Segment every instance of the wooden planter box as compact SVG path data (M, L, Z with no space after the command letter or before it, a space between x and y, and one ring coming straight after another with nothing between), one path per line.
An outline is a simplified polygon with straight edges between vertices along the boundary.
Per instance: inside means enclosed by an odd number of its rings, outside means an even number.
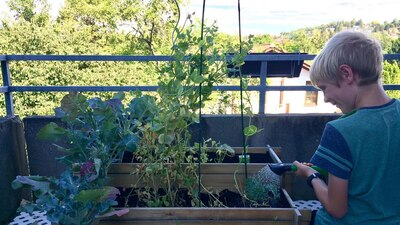
M149 224L153 225L158 224L183 224L187 225L198 224L221 224L225 225L234 224L248 225L267 224L297 224L300 214L298 210L294 208L227 208L205 207L194 207L180 208L176 207L162 208L144 208L137 207L133 208L129 208L129 213L119 217L116 216L102 219L100 225L123 224ZM236 182L242 190L245 180L245 167L244 163L208 163L201 165L201 182L208 190L219 191L226 189L233 191L237 190L235 186ZM129 187L138 179L131 172L136 165L135 163L114 164L109 171L109 175L111 178L110 185L121 187ZM261 152L271 159L271 162L281 162L276 153L279 149L276 152L269 146L265 148L249 148L247 153ZM266 163L250 163L247 163L247 172L248 176L255 174L264 167ZM286 191L282 188L282 198L286 200L290 206L293 203ZM237 149L240 155L240 148Z

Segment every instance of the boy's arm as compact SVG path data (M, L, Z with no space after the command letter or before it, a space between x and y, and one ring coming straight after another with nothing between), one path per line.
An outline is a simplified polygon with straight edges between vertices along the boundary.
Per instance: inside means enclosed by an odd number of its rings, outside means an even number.
M344 216L347 212L348 206L348 180L343 179L329 173L329 178L328 186L322 179L312 179L311 183L318 199L330 215L336 218L340 218ZM296 161L294 163L298 169L296 173L300 176L306 178L317 171L308 166L302 164Z
M335 176L329 173L329 179L328 186L322 179L313 179L312 184L315 192L318 199L325 208L330 215L336 218L342 218L347 212L348 204L347 200L348 192L348 180L343 179Z

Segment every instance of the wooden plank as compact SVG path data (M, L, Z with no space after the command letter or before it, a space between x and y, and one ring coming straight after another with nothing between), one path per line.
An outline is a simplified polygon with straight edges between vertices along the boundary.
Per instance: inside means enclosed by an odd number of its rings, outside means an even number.
M254 154L266 154L268 150L267 151L267 147L247 147L246 149L247 153ZM243 154L243 148L242 146L240 147L230 147L235 150L235 154L240 155L238 154ZM208 147L203 147L207 149L207 152L213 153L216 152L217 149L216 148ZM273 147L274 151L276 148L279 152L280 147Z
M299 218L299 224L302 225L309 225L311 221L312 214L311 210L305 209L301 209L303 210L299 210L301 215Z
M175 220L171 221L159 220L155 220L145 221L142 220L138 221L102 221L98 224L103 225L162 225L217 225L292 225L295 223L292 221L253 221L255 220L249 221L240 221L236 220L232 221L223 221L219 220L215 221L211 220ZM305 224L303 225L307 225L309 224Z
M247 147L246 150L247 153L252 154L266 154L267 152L267 148L265 147ZM243 147L231 147L235 150L235 154L240 155L238 154L243 154Z
M205 164L201 164L201 174L231 174L229 175L238 174L245 174L245 164L241 163L209 163ZM266 166L266 163L247 163L247 170L248 174L254 174L261 170L262 168Z
M165 209L161 208L157 208L156 214L153 209L143 208L135 213L133 213L134 218L140 217L143 218L154 218L155 215L159 215L162 218L167 218L171 219L180 218L212 219L219 220L227 218L232 219L242 219L259 220L263 219L272 220L293 220L293 213L292 209L268 208L167 208Z
M212 207L208 208L192 207L180 208L182 207L166 208L129 208L129 212L121 217L115 216L103 219L104 221L109 220L133 221L138 220L194 220L218 220L222 221L226 220L253 221L293 221L295 214L294 209L290 208L216 208Z
M269 148L270 148L279 156L281 152L281 147L270 147L269 145L265 147L247 147L246 149L247 153L252 154L267 154ZM238 155L243 154L243 147L231 147L235 150L235 154ZM215 149L212 149L210 148L209 152L215 152Z

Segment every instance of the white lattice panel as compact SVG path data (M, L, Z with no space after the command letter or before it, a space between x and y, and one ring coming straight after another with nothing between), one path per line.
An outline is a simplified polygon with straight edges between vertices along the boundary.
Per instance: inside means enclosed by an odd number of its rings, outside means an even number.
M29 213L21 212L20 215L14 218L13 222L9 223L9 225L29 225L33 224L38 225L51 225L51 222L48 221L46 217L46 213L45 211L41 212L35 211L32 214L32 215L27 214Z
M301 200L297 200L299 201L294 201L294 204L296 208L300 210L301 209L318 210L322 208L322 206L320 202L316 200L307 200L309 201Z

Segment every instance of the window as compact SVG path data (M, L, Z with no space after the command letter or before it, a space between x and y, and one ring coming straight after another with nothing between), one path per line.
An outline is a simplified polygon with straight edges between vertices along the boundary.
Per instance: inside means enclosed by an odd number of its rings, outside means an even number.
M318 95L318 91L306 91L305 96L305 101L304 106L308 107L315 106L317 105ZM311 81L306 81L306 85L311 86Z

